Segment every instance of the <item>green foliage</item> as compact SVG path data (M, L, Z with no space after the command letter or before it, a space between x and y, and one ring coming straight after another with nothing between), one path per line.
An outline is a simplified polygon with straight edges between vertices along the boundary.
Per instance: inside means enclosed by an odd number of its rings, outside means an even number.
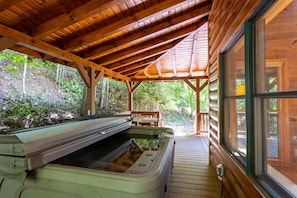
M6 67L6 71L9 72L14 73L19 71L20 69L20 68L13 64L8 64Z
M170 122L179 123L183 122L185 118L190 119L193 123L193 113L196 109L196 93L183 81L177 82L147 82L140 85L133 94L134 110L147 111L151 111L160 110L164 120L169 120ZM42 75L46 74L48 77L56 82L60 93L63 100L64 108L68 108L72 112L77 112L82 108L85 86L77 70L44 60L39 59L8 50L5 50L0 53L0 59L1 63L5 63L3 68L8 72L17 74L21 72L25 63L35 70L42 70ZM28 100L23 101L13 100L2 109L1 114L2 119L0 125L18 120L22 124L26 120L30 120L32 126L37 124L33 123L39 119L48 118L49 106L54 106L60 108L59 104L51 104L51 100L46 93L42 93L37 96ZM105 94L106 105L104 105L105 110L113 113L128 110L128 92L125 84L108 78L105 89L109 89ZM201 111L208 111L208 91L206 87L201 93L200 107ZM19 97L19 91L13 86L9 88L9 94L15 98ZM102 82L97 85L97 103L101 101ZM40 118L35 117L40 115Z
M64 95L64 99L70 104L77 107L78 109L80 106L80 105L83 95L83 85L80 84L77 80L78 79L72 79L68 80L62 80L63 90L63 91L68 94Z
M13 128L24 128L26 123L25 124L26 119L29 123L29 125L35 126L38 125L39 120L44 118L48 116L47 113L48 113L47 108L42 105L38 105L38 104L31 102L33 101L28 99L24 101L17 99L6 99L6 103L5 103L0 111L0 117L3 118L1 121L0 125L5 125L10 126Z

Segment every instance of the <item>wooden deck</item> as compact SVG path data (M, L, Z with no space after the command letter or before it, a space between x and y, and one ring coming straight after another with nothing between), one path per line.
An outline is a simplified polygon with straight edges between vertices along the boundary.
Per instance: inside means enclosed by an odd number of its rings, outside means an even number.
M208 135L197 135L185 136L177 136L176 139L174 162L174 167L172 173L171 182L169 190L169 198L201 198L205 197L214 198L220 198L220 190L219 183L215 175L209 166L208 153Z

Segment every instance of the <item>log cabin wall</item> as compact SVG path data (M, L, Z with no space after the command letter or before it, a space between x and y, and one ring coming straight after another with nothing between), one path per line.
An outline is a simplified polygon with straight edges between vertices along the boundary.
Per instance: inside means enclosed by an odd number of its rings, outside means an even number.
M220 67L219 54L223 51L243 25L260 3L260 0L214 0L213 3L209 18L209 84L210 106L210 126L209 130L210 138L209 148L210 158L210 163L215 172L217 164L222 163L225 165L225 173L223 178L224 192L224 197L264 197L261 193L249 178L238 166L231 157L221 145L220 143L219 104L219 77L220 79L219 73Z

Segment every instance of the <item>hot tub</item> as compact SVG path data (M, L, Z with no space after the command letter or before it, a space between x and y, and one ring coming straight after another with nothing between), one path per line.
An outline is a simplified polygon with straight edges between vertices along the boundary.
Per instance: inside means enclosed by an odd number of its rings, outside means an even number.
M22 198L106 198L135 198L162 198L167 197L173 159L174 139L172 129L155 127L131 127L131 119L119 117L121 118L105 118L83 121L26 132L7 135L1 137L0 174L0 197L11 198L17 197ZM42 136L44 138L36 138Z

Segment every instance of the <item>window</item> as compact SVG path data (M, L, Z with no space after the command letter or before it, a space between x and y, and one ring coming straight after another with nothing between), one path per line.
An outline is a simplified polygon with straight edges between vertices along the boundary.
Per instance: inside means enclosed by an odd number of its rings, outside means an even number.
M278 0L269 10L256 20L255 25L256 34L255 35L256 47L255 56L256 60L255 65L255 110L256 112L255 117L260 119L255 128L257 140L263 146L257 150L258 160L256 166L256 174L272 185L280 186L287 191L293 196L297 197L297 41L297 0Z
M246 154L246 126L245 87L245 61L244 38L243 34L235 43L232 47L225 52L223 56L224 62L224 83L224 115L224 140L225 144L235 157L237 157L244 165Z
M222 130L222 142L230 152L244 167L247 174L252 175L275 197L297 197L297 27L297 0L268 0L262 2L261 6L246 24L243 35L234 41L221 56L221 72L220 85L222 85L220 99Z

